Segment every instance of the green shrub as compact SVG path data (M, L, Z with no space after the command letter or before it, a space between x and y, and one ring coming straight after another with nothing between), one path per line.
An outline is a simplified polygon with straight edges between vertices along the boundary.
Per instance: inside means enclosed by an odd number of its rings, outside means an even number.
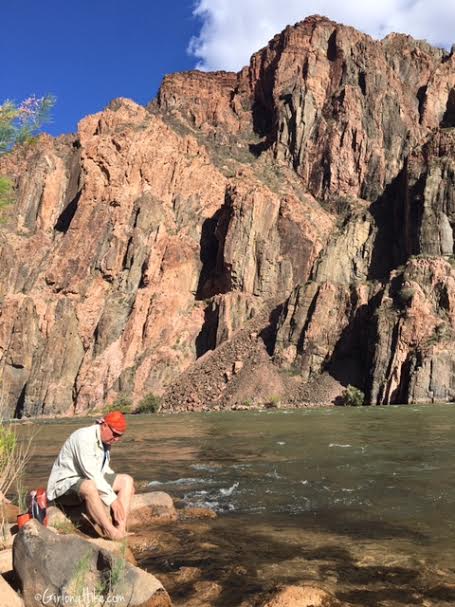
M121 546L119 554L112 554L112 562L111 569L109 573L108 584L107 590L108 590L107 594L112 593L118 585L122 583L125 577L126 571L126 566L127 560L126 556L128 544L126 540L122 540Z
M9 426L2 424L0 426L0 470L3 470L8 460L11 456L11 453L15 450L17 443L17 436L14 427Z
M13 185L11 179L4 177L0 177L0 221L2 217L1 215L1 211L9 206L14 202L13 189Z
M80 603L84 592L85 586L87 583L87 578L91 570L93 557L91 550L88 550L84 556L77 561L74 566L74 574L67 587L66 591L71 593L67 595L76 599L75 603ZM84 600L83 604L87 604Z
M106 415L111 412L115 411L119 411L125 414L132 413L132 406L131 399L124 395L120 395L114 402L106 406L103 410L103 414Z
M416 291L413 287L409 286L403 286L399 292L398 295L399 299L399 303L402 305L407 306L411 303Z
M283 374L292 377L300 376L302 372L301 368L297 365L294 362L293 364L287 368L284 368L280 370Z
M453 332L450 326L446 323L442 322L434 328L433 334L424 341L424 346L429 347L448 340L453 340Z
M0 410L0 503L11 488L15 485L18 501L22 500L24 492L22 481L25 466L29 459L31 454L32 443L36 435L36 432L18 439L16 426L5 423L2 418ZM3 525L0 520L0 527Z
M363 392L359 389L352 385L348 385L346 389L344 390L342 396L344 406L361 406L364 404L365 396Z
M23 513L27 512L27 506L28 508L27 499L27 492L24 486L23 479L21 475L16 481L16 495L15 502L19 509L19 513Z
M281 405L281 400L279 396L277 395L273 395L268 398L264 403L266 408L279 408Z
M161 405L160 399L156 394L150 393L143 397L143 398L139 403L138 407L136 408L135 413L142 414L147 414L156 413L160 411Z
M64 535L74 534L77 533L78 528L76 524L68 519L64 520L57 520L52 522L52 527L56 529L59 534Z

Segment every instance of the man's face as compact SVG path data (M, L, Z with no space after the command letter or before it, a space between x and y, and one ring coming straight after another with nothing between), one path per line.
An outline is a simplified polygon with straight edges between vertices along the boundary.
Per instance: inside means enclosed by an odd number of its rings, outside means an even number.
M119 441L122 435L122 434L114 430L105 422L102 422L100 429L100 437L102 442L107 445L111 445L114 443Z

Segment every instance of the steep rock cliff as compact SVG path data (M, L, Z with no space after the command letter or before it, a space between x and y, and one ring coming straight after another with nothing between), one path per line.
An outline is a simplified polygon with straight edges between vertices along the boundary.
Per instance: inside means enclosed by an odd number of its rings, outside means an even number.
M291 401L333 401L349 382L361 387L371 403L453 400L455 396L453 329L455 325L453 256L455 219L454 182L455 72L453 55L396 33L380 41L321 17L311 17L276 36L240 73L186 73L166 76L156 100L146 108L126 99L115 100L103 112L83 119L75 136L45 137L0 159L0 172L15 179L17 200L0 229L0 359L3 399L8 411L16 416L84 412L127 394L135 403L147 392L163 394L164 408L181 409L234 405L245 400L279 395Z

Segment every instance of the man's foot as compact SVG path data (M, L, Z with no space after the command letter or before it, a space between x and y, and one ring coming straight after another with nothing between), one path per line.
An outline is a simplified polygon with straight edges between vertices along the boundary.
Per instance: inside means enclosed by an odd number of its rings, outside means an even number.
M126 532L123 532L113 526L110 528L105 530L105 536L109 539L114 541L118 541L123 540L126 536Z

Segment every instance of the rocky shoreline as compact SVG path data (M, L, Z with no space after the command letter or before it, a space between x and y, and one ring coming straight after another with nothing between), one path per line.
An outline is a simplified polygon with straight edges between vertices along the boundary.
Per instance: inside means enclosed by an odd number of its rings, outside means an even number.
M228 408L220 406L212 407L206 406L192 407L181 409L176 408L154 413L153 416L171 415L179 415L183 413L220 413L224 412L271 411L281 411L305 409L313 409L346 408L342 404L313 402L290 403L288 402L276 404L235 404ZM9 419L3 421L20 425L25 425L56 420L67 420L91 418L87 413L81 413L78 415L64 415L66 414L45 415L37 417L28 417L20 419ZM424 407L433 405L436 403L430 402L404 403L391 405L393 406L414 407ZM359 407L390 407L389 403L380 405L362 405ZM454 402L446 402L442 401L437 403L438 405L453 406ZM137 415L133 413L130 415Z
M216 517L215 512L205 509L176 510L170 496L161 492L152 492L135 496L129 521L131 533L123 543L92 537L93 531L79 512L73 511L70 519L53 505L48 508L48 528L33 519L19 530L11 522L8 526L10 533L0 554L0 605L6 607L42 607L46 605L80 605L84 607L113 604L122 607L168 607L174 606L203 607L223 605L221 594L230 591L219 579L207 579L200 567L179 566L171 573L163 571L150 572L150 552L156 557L162 551L169 551L169 542L176 541L172 532L177 528L185 535L188 531L184 522L209 520ZM342 605L329 592L308 584L294 585L248 591L240 604L244 607L337 607ZM8 514L10 521L16 512L10 506ZM243 567L232 562L233 571ZM137 564L145 564L147 571Z

